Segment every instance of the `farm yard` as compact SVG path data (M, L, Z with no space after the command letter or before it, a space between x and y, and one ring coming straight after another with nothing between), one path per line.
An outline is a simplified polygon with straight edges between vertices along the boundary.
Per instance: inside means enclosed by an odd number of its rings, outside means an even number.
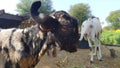
M95 60L93 64L90 64L90 55L89 57L90 50L88 49L78 49L78 51L74 53L68 53L64 51L60 51L56 52L58 53L57 57L54 58L46 55L44 56L36 67L37 68L120 68L120 61L119 63L120 59L120 47L107 46L107 49L106 46L102 46L101 50L102 48L103 60L104 61L98 61L97 58ZM116 56L117 57L113 58L110 56L110 52L109 49L114 49L116 54Z
M48 56L47 54L43 56L41 60L37 65L35 68L119 68L120 66L120 61L119 63L120 59L120 47L114 46L107 46L107 49L106 46L102 46L103 61L98 61L97 58L95 60L93 64L90 64L90 55L89 57L90 50L88 49L78 49L78 51L74 53L70 53L63 51L58 51L57 49L57 57ZM116 56L117 57L113 58L110 56L110 52L109 49L114 49L116 54ZM3 56L2 58L0 54L0 66L3 62L2 63ZM1 65L0 68L2 68Z
M119 5L119 4L107 1L105 4L101 1L100 5L99 5L97 0L92 2L93 1L84 2L84 0L78 0L76 4L75 2L73 5L69 5L69 10L65 5L61 5L59 1L59 6L56 2L52 7L52 1L55 2L56 0L42 0L38 1L30 0L20 0L18 4L16 4L18 14L14 15L10 13L6 13L4 9L0 10L0 41L0 68L120 68L120 24L119 26L120 20L120 11L119 6L118 9L112 9L115 8L115 7L109 5ZM98 50L98 56L95 55L94 62L93 59L92 59L94 55L93 50ZM60 10L56 8L54 7L57 6L65 7L65 9ZM101 9L101 5L105 8L112 8L108 11ZM57 57L56 55L56 49L55 51L56 46L58 46L57 50ZM92 45L92 44L97 45L97 47L92 47ZM54 51L49 51L51 47ZM102 52L102 56L103 56L101 61L101 50ZM72 0L68 2L69 1L65 0L69 3L71 2L72 3ZM108 16L103 17L106 13ZM98 12L98 15L94 13L94 12ZM90 4L94 2L93 6ZM9 28L16 28L14 29L7 29ZM102 44L101 49L99 46ZM64 4L64 1L60 2ZM78 42L79 40L79 44L77 44ZM89 47L88 47L88 43L89 43ZM91 48L89 49L88 49L90 46ZM99 11L95 11L98 10L99 8ZM44 5L45 7L42 6ZM84 37L84 42L83 40ZM75 46L77 45L78 47ZM61 49L62 51L59 50Z

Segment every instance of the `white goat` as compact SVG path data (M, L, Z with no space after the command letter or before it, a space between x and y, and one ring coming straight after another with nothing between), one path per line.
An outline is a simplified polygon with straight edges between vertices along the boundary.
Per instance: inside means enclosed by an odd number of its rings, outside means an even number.
M98 56L98 60L100 60L101 62L102 58L102 57L100 45L101 45L100 41L100 37L102 29L101 22L100 24L99 18L95 18L97 17L93 18L89 18L88 20L86 20L82 23L81 30L81 35L80 40L82 40L84 36L85 37L88 39L89 46L91 51L91 55L90 53L91 57L90 61L92 64L94 57L94 55L97 55ZM92 44L93 42L94 46ZM98 54L97 52L98 49Z

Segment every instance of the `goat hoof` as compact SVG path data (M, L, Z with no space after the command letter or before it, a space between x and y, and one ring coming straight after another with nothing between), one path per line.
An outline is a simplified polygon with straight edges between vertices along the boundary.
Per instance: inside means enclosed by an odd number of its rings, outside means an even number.
M92 64L95 62L91 61L89 62Z

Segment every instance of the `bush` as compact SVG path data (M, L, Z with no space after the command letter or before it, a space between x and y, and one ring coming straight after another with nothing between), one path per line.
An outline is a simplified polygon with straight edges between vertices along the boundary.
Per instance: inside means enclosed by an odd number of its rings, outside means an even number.
M120 32L118 31L114 31L106 32L108 31L104 32L103 32L101 36L101 42L104 44L116 44L114 45L119 44L120 44Z

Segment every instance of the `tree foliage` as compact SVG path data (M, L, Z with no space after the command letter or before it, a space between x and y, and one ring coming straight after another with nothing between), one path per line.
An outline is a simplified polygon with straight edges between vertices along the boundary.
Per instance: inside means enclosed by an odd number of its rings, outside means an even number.
M76 4L72 6L71 5L70 11L69 9L70 14L78 20L79 26L81 26L82 22L87 19L87 18L91 16L91 13L90 8L88 4L78 3L80 4Z
M116 11L112 11L106 19L108 23L110 23L113 27L113 29L120 29L120 10L114 10Z
M35 1L37 0L20 0L20 3L17 4L17 11L20 15L25 14L29 14L30 12L30 10L31 4ZM40 7L39 12L48 14L52 12L53 11L52 8L52 4L51 0L39 0L42 2L42 6Z
M105 30L109 31L114 29L115 28L111 25L107 25L109 26L106 26L102 29Z

